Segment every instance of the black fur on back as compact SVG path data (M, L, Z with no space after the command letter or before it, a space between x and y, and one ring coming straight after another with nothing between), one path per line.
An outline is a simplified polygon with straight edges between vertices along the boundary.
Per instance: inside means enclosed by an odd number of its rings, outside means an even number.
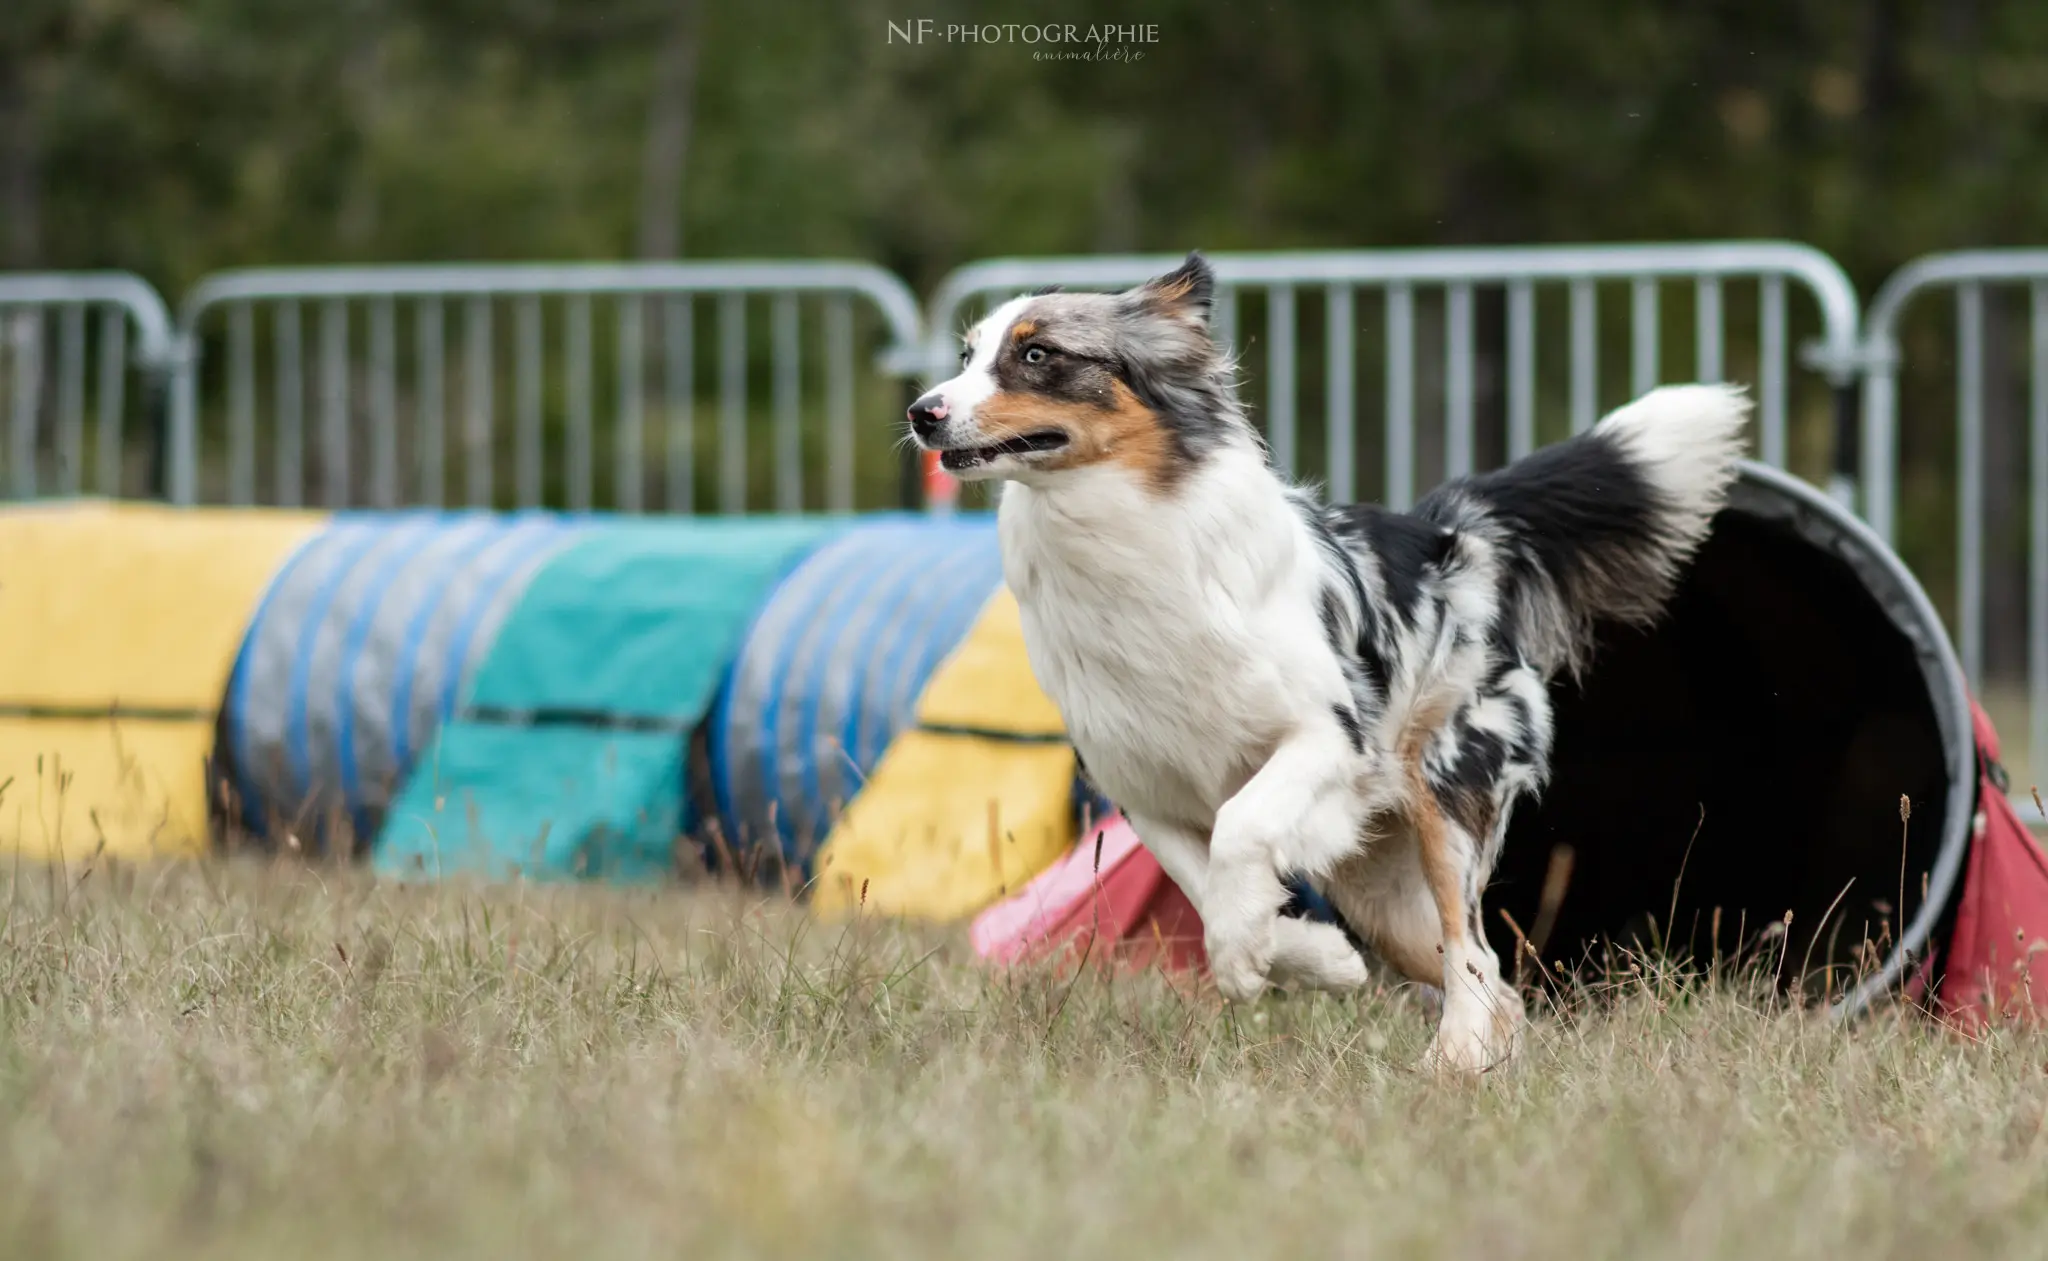
M1686 546L1656 488L1616 435L1596 430L1538 450L1501 470L1447 482L1418 503L1413 515L1462 534L1483 538L1497 548L1503 564L1502 587L1511 640L1545 671L1580 668L1600 620L1645 624L1660 614L1674 583L1673 554Z

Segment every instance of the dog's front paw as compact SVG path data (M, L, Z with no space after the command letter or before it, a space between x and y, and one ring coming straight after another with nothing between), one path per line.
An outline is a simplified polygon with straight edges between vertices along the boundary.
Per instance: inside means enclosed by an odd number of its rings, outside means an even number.
M1205 947L1211 972L1218 990L1226 999L1237 1002L1251 1002L1265 989L1273 965L1274 935L1270 924L1263 930L1221 934L1212 927L1205 935Z

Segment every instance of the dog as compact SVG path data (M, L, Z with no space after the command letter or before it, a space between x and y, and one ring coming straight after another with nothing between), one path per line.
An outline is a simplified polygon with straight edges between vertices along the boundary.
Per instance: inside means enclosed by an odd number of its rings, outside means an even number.
M1198 252L1173 271L1121 294L1045 291L1001 304L966 333L958 372L909 406L910 436L961 480L1003 479L997 522L1005 577L1019 603L1030 666L1061 712L1087 781L1118 804L1149 851L1199 910L1213 982L1228 1001L1252 1001L1270 982L1346 991L1369 979L1360 939L1395 970L1444 994L1425 1065L1452 1073L1484 1072L1516 1053L1525 1014L1482 930L1481 901L1516 803L1543 788L1553 732L1549 684L1584 669L1601 623L1646 625L1658 618L1736 477L1750 404L1739 387L1691 385L1656 388L1586 431L1490 473L1450 480L1406 512L1326 503L1277 476L1237 394L1234 365L1209 330L1215 275ZM1334 907L1343 925L1283 915L1288 877L1303 877Z

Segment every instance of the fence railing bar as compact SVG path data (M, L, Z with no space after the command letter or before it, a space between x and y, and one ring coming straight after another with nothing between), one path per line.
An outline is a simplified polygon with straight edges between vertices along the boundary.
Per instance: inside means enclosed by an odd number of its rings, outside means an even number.
M857 449L855 419L854 325L851 302L844 294L827 297L824 310L826 356L827 508L834 513L852 512L855 502L855 466Z
M338 508L348 505L350 485L348 347L348 307L344 299L330 298L322 302L320 333L321 448L323 500L327 507Z
M1535 449L1535 319L1533 283L1527 280L1515 280L1509 284L1507 292L1507 446L1509 460L1519 459Z
M747 294L852 292L869 299L887 323L898 355L915 357L923 323L914 294L900 279L875 264L848 260L709 260L688 262L644 263L339 266L264 268L227 271L207 277L185 298L181 323L189 330L203 311L218 303L239 299L362 297L384 294L396 297L487 297L600 295Z
M1385 292L1386 320L1386 373L1385 470L1387 506L1398 511L1410 507L1414 501L1416 473L1414 400L1414 308L1412 288L1406 283L1389 284Z
M396 315L394 301L388 297L374 299L370 306L371 377L370 382L371 423L371 501L380 509L396 508L399 498L396 339Z
M1720 383L1724 375L1723 293L1721 279L1716 276L1702 276L1695 281L1695 380L1708 383Z
M64 304L60 309L58 342L60 365L58 379L57 475L61 494L76 495L83 489L85 364L86 339L85 322L87 307L81 302Z
M800 326L797 299L794 294L777 294L772 301L772 352L776 504L777 511L789 513L800 512L803 505L802 456L800 398Z
M521 508L539 508L544 502L544 472L542 410L545 333L541 298L531 294L520 296L515 309L515 333L517 348L515 391L514 479L516 501Z
M1957 487L1958 539L1958 651L1967 681L1974 688L1981 686L1983 641L1983 425L1983 293L1981 283L1967 280L1956 288L1957 319L1958 479Z
M1652 277L1637 277L1632 282L1631 305L1631 397L1638 397L1656 386L1660 375L1660 338L1659 283Z
M305 388L304 384L301 307L297 301L280 302L273 312L273 340L274 380L277 434L274 452L274 494L279 507L295 508L303 505L305 480L304 423Z
M1212 324L1214 340L1226 354L1235 354L1239 311L1239 297L1236 288L1229 286L1219 286L1216 294Z
M95 447L96 485L101 494L118 497L122 491L123 451L123 409L125 401L127 313L119 307L107 306L101 311L97 395L97 418Z
M11 478L14 496L25 499L36 496L38 483L37 456L37 434L43 364L43 308L27 305L10 310L0 309L0 327L12 351L10 440Z
M1896 402L1897 370L1896 355L1887 349L1874 352L1867 346L1861 390L1862 434L1860 505L1863 515L1879 538L1889 545L1893 542L1896 469Z
M228 457L228 502L233 505L251 505L256 499L256 461L254 312L250 303L235 303L230 309L228 321Z
M744 512L747 495L746 411L746 307L744 294L728 293L721 296L719 305L720 367L719 509L726 514Z
M1758 374L1761 447L1764 461L1776 467L1784 467L1787 451L1786 395L1788 358L1785 288L1782 276L1765 276L1760 283L1760 324Z
M1592 279L1578 278L1570 283L1570 412L1571 430L1575 435L1590 430L1597 416L1598 401L1597 358L1597 293Z
M119 306L136 325L139 362L156 368L166 365L172 350L173 332L168 312L154 288L139 277L126 272L64 271L8 273L0 272L0 307L44 307L75 302Z
M670 512L687 513L694 510L695 446L694 417L694 353L693 302L689 297L677 296L666 299L663 318L666 403L665 455L667 490L665 505Z
M1283 475L1291 477L1296 469L1295 292L1293 285L1280 284L1269 287L1267 293L1267 434L1273 462Z
M645 308L641 295L623 295L617 301L617 408L614 437L613 503L619 512L639 513L643 507L644 469L644 350Z
M464 452L465 499L468 507L486 508L492 505L494 494L494 446L491 439L494 414L493 304L489 296L479 295L468 298L464 321L466 342Z
M1649 277L1688 279L1704 274L1748 276L1770 273L1797 278L1815 293L1836 351L1853 354L1856 325L1856 296L1845 274L1832 259L1809 246L1783 241L1709 241L1671 243L1239 253L1209 255L1219 286L1267 285L1312 280L1316 283L1419 284L1523 278L1541 282ZM1182 260L1173 254L989 259L957 269L940 284L928 309L941 318L928 325L941 335L949 331L942 322L967 295L1001 289L1020 293L1046 283L1055 276L1070 287L1119 288L1169 271Z
M1460 282L1447 287L1445 309L1445 423L1445 460L1447 477L1467 476L1475 469L1473 292L1470 284Z
M422 300L415 311L415 440L419 499L428 506L441 507L445 497L445 349L443 307L438 296Z
M1354 346L1356 335L1353 289L1349 284L1331 285L1326 291L1326 433L1329 499L1340 504L1355 500L1355 379Z
M570 512L589 512L593 503L592 305L590 296L581 293L567 299L565 325L565 381L568 397L568 408L565 463L565 499Z

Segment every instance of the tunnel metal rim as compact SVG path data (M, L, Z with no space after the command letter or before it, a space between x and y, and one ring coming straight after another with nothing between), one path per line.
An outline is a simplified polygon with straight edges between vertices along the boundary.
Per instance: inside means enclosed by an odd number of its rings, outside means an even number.
M1790 474L1756 462L1743 461L1729 507L1735 511L1788 524L1804 538L1847 563L1913 649L1932 704L1946 754L1949 783L1939 846L1921 905L1880 968L1829 1008L1828 1019L1839 1024L1862 1014L1897 991L1912 967L1926 955L1935 931L1948 910L1972 837L1972 821L1977 809L1977 755L1970 699L1959 662L1945 627L1921 585L1897 555L1868 524L1822 492Z

